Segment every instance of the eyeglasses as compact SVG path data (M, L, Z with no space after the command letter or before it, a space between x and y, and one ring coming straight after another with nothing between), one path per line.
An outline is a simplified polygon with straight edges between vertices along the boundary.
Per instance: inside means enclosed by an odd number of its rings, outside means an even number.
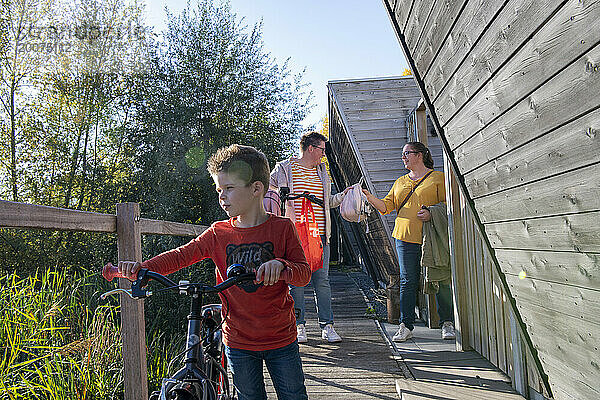
M401 153L401 156L404 158L408 158L409 154L417 154L421 152L418 151L405 151Z
M320 147L315 145L311 145L314 147L320 149L324 154L325 150L325 147Z

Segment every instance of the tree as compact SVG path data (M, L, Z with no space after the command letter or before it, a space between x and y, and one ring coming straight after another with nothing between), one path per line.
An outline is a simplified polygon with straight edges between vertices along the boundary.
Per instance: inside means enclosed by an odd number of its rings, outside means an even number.
M249 30L241 25L226 3L215 5L209 0L201 0L194 6L188 6L179 16L168 14L168 27L157 47L151 69L136 81L134 109L135 129L130 131L131 145L136 151L136 190L132 199L141 201L143 209L156 217L198 223L207 223L224 216L217 203L212 181L205 171L206 159L220 147L234 143L253 145L262 150L273 161L289 153L298 137L309 100L302 92L301 76L290 75L285 62L281 67L263 49L260 23Z
M35 27L44 21L52 4L48 1L28 0L19 1L2 0L0 4L0 114L2 121L0 128L0 142L10 144L0 152L0 176L7 176L9 181L0 186L8 187L8 192L13 201L19 201L18 183L20 171L19 164L19 150L21 143L21 134L23 127L23 118L29 93L25 93L25 87L29 85L28 79L42 63L43 55L39 50L35 34ZM7 175L1 172L8 171Z

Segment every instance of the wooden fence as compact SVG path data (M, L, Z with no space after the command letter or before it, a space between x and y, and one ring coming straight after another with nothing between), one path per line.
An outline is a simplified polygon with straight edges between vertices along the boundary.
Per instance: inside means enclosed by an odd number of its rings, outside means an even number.
M98 213L5 201L0 200L0 228L17 228L109 233L117 234L118 260L141 261L141 234L148 234L180 236L197 236L208 228L204 226L141 218L138 203L117 203L115 215ZM123 345L124 385L125 400L146 400L148 396L144 312L144 300L134 300L121 293L121 332ZM132 285L127 279L119 279L119 287L128 289Z

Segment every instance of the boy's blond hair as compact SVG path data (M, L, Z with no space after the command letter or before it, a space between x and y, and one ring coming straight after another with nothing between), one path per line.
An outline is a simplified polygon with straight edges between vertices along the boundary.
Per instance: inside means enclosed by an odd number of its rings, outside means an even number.
M219 149L212 155L208 161L207 169L210 174L214 176L221 172L225 172L229 174L234 174L241 179L248 185L257 181L262 182L264 187L263 196L269 188L270 172L269 164L265 154L251 146L246 146L237 144L233 144Z

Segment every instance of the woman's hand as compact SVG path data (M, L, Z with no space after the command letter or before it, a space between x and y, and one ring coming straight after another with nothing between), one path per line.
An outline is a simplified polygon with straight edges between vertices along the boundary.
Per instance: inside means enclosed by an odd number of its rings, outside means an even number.
M431 214L429 210L425 207L426 208L421 208L417 213L417 218L423 222L427 222L431 220Z
M363 194L365 194L367 201L377 209L381 214L385 214L387 212L387 208L384 202L376 197L372 194L366 189L362 189Z

